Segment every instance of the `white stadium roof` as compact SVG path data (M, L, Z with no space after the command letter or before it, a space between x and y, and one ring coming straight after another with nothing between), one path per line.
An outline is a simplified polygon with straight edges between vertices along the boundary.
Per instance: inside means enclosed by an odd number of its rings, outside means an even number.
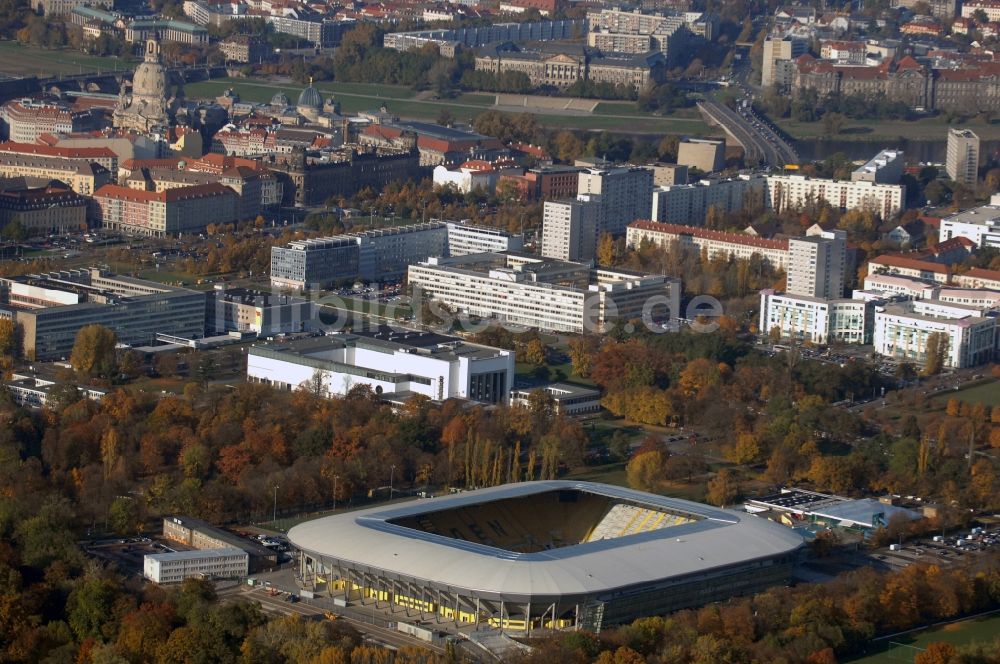
M513 484L324 517L293 527L287 535L296 547L314 556L358 569L377 570L385 576L418 580L434 586L471 591L478 596L510 599L593 595L658 581L707 573L792 553L804 544L801 537L788 528L749 514L718 509L697 503L602 484L566 481L538 481ZM389 522L397 519L493 501L567 490L580 491L669 511L694 515L697 521L643 533L567 546L533 553L520 553L421 531Z

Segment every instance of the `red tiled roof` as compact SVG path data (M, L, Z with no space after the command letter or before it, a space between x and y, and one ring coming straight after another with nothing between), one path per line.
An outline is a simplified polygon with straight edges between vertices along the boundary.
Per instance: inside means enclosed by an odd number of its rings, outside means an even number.
M986 280L1000 281L1000 271L994 270L990 270L983 268L971 268L960 276L963 276Z
M940 264L909 257L896 255L884 255L869 260L870 264L906 269L911 269L943 274L948 274L950 271L948 267Z
M58 157L70 159L82 159L115 158L116 154L109 148L63 147L36 144L20 143L8 141L0 143L0 152L15 154L27 154L41 156Z
M631 222L628 227L668 234L685 235L712 240L720 241L767 249L788 250L788 239L767 239L740 233L732 233L676 224L664 223L645 220Z
M159 192L153 192L128 188L123 186L111 184L105 185L94 192L94 198L110 198L120 200L130 200L140 202L175 202L186 199L222 195L229 195L236 196L235 191L220 183L214 182L205 184L174 188Z

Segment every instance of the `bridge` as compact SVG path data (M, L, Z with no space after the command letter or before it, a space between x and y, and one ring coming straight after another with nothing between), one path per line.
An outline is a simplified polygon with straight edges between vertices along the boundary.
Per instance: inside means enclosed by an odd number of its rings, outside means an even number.
M749 117L745 117L711 98L707 98L698 103L698 108L711 124L718 125L734 140L744 148L746 166L764 164L780 168L788 164L798 163L799 157L794 148L789 144L764 120L758 118L748 109Z

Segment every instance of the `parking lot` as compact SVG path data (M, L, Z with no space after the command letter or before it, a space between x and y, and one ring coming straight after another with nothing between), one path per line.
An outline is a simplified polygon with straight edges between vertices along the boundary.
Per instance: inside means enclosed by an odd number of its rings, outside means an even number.
M1000 547L1000 528L992 529L976 529L947 536L938 535L878 549L869 554L869 558L884 566L899 568L915 563L923 563L947 566L963 560L968 556L982 555L982 552Z

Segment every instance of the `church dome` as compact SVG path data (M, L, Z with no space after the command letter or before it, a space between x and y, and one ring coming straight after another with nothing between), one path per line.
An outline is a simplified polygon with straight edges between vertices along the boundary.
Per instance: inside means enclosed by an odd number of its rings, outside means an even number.
M158 61L152 62L148 60L137 66L133 76L132 93L134 97L144 98L165 99L168 95L168 73L165 67Z
M297 108L317 111L322 109L323 105L323 101L319 92L311 85L303 90L298 99Z
M271 106L281 108L285 108L290 106L290 101L288 97L282 92L278 92L272 97L270 102Z

